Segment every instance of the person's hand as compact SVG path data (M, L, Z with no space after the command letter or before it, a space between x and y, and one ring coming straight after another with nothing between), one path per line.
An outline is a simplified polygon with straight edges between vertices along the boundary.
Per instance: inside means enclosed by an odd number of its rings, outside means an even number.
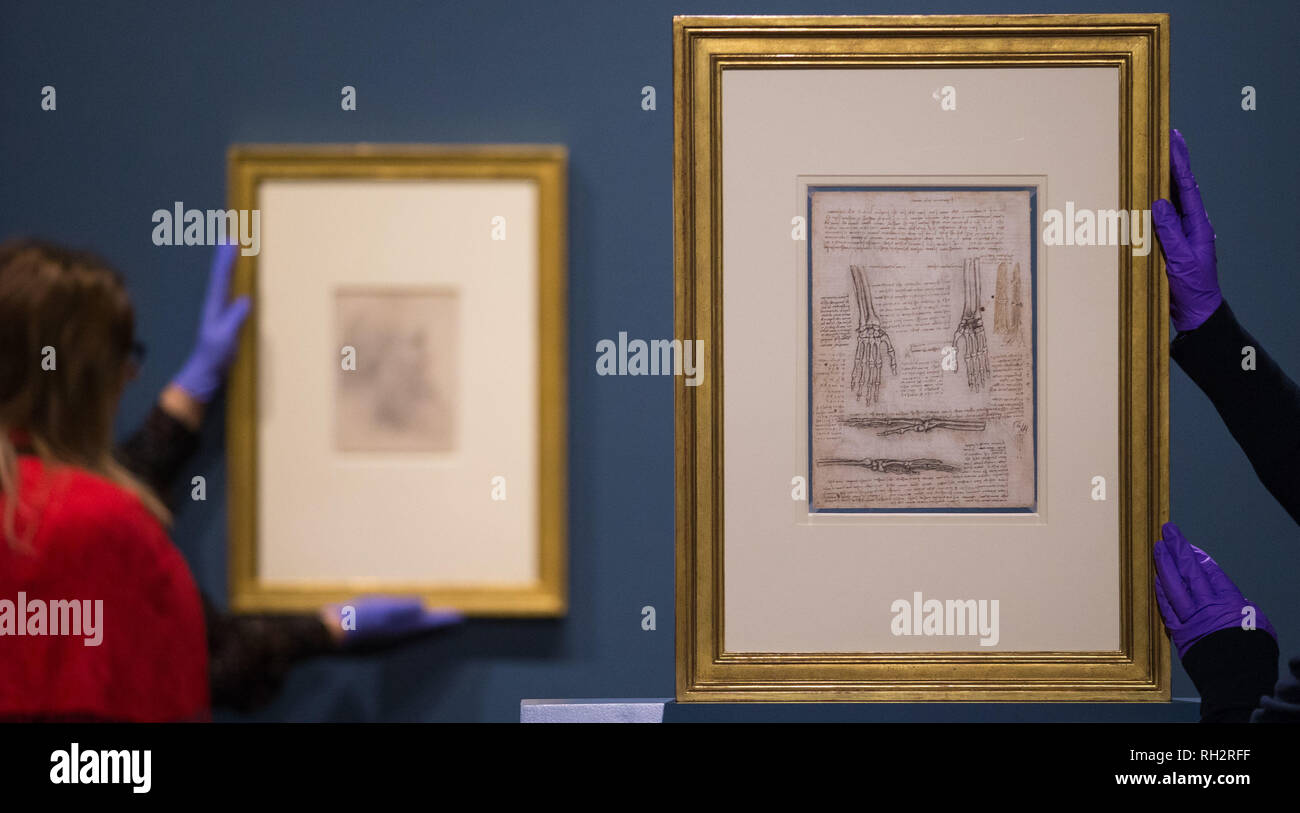
M1155 543L1154 554L1156 569L1155 585L1158 605L1181 660L1194 643L1213 632L1236 627L1249 628L1247 621L1252 614L1244 612L1245 608L1252 608L1254 627L1276 637L1276 632L1263 612L1252 602L1245 599L1232 581L1208 554L1188 542L1174 523L1166 523L1162 529L1163 539Z
M247 295L232 302L227 301L231 273L239 248L238 244L218 246L212 262L206 296L203 304L198 335L194 349L172 383L201 404L207 404L219 388L223 377L237 347L239 330L249 312L251 304Z
M337 642L347 645L410 637L427 631L460 623L465 619L458 611L447 609L425 609L420 598L376 596L355 599L340 605L332 605L322 610L322 619Z
M1188 149L1181 133L1176 129L1171 131L1170 146L1173 203L1165 199L1156 200L1152 206L1154 225L1165 260L1170 292L1170 313L1177 331L1188 331L1200 326L1212 315L1222 302L1222 295L1218 281L1214 231L1206 213L1195 177L1191 170Z

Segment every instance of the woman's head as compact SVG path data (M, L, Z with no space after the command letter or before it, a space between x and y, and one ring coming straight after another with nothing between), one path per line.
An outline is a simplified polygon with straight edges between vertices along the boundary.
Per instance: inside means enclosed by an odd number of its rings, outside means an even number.
M28 238L0 243L0 490L14 497L14 437L20 436L44 459L90 469L138 493L156 514L162 507L111 460L111 431L118 400L131 371L131 356L134 343L134 314L121 275L94 254Z
M95 255L33 240L16 240L0 245L0 380L0 426L23 431L57 457L73 462L87 462L103 454L109 447L112 422L125 377L134 337L134 314L120 274Z

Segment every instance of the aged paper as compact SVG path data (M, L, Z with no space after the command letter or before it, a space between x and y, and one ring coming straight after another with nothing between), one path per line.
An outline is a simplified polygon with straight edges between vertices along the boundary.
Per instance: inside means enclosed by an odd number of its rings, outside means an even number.
M1034 290L1034 189L1017 187L809 187L810 510L815 511L1033 511L1036 504L1036 450Z
M336 374L336 446L343 451L450 451L454 445L456 410L456 364L458 332L458 298L454 290L363 290L341 289L335 294L337 343L343 352Z

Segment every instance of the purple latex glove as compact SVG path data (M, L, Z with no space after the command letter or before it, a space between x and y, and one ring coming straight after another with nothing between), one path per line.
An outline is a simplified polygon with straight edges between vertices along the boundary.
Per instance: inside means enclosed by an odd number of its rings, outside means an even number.
M1236 586L1208 554L1188 542L1174 523L1166 523L1162 529L1163 539L1155 544L1156 592L1159 608L1181 659L1196 641L1211 633L1230 628L1243 626L1247 617L1242 610L1247 607L1254 608L1254 627L1267 632L1276 639L1276 632L1267 618L1257 605L1245 599Z
M232 302L227 302L230 275L239 249L238 244L218 246L212 262L206 296L203 304L198 335L194 349L172 382L198 401L205 404L210 401L220 386L223 377L236 349L240 328L252 307L248 297L241 297Z
M1191 171L1188 149L1181 133L1176 129L1171 131L1170 144L1174 203L1164 199L1155 200L1152 207L1154 225L1165 260L1170 292L1170 311L1174 326L1179 331L1188 331L1200 326L1212 315L1222 302L1222 295L1218 281L1214 231L1206 213L1195 177Z
M342 625L344 643L350 645L372 641L407 637L430 630L460 623L464 620L463 615L452 609L425 609L420 598L407 597L371 596L358 598L331 608Z

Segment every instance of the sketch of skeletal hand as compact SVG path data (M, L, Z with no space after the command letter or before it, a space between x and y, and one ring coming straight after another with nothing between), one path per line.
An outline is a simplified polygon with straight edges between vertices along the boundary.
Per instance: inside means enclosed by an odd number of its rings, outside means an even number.
M970 258L963 261L963 281L964 293L962 314L953 338L953 344L959 356L964 357L968 387L974 391L980 391L990 381L990 368L988 356L988 346L981 314L981 291L979 258Z
M934 458L893 459L885 458L828 458L816 461L819 466L845 466L861 468L877 472L891 474L915 474L921 471L931 471L954 472L961 471L959 467Z
M883 360L887 354L891 373L897 375L895 351L872 302L869 283L861 266L852 265L850 271L859 313L855 359L850 382L852 391L861 399L865 393L867 403L875 403L878 399L882 381Z

